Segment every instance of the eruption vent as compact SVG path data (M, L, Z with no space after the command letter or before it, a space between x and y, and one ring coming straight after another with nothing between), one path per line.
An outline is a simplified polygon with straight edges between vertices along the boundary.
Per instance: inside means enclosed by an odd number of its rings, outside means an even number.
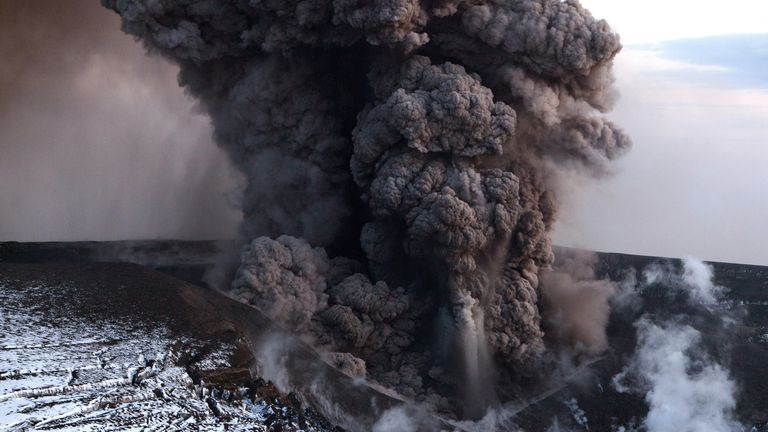
M611 107L611 62L621 47L618 36L573 0L101 0L123 17L123 30L142 39L151 52L156 52L180 64L179 83L200 100L212 118L216 140L248 179L243 201L245 245L233 292L302 335L352 373L363 374L411 398L446 393L462 384L451 370L471 375L487 372L483 358L492 357L503 370L519 373L536 363L544 349L538 304L538 274L554 260L548 235L555 216L558 169L580 169L598 175L631 145L626 136L600 114Z

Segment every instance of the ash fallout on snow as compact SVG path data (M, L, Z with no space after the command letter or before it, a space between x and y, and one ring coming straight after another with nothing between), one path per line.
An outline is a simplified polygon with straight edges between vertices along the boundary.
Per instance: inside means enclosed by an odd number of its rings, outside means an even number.
M617 34L572 0L101 0L123 18L123 30L143 40L149 50L179 63L179 83L198 99L213 121L216 140L248 180L242 203L244 246L232 293L301 335L347 373L362 375L407 397L420 399L466 391L474 403L488 403L479 384L502 372L514 377L534 368L545 350L539 303L539 275L554 262L548 233L556 216L559 173L566 170L598 175L608 172L608 163L631 147L629 139L601 114L612 107L611 63L621 47Z

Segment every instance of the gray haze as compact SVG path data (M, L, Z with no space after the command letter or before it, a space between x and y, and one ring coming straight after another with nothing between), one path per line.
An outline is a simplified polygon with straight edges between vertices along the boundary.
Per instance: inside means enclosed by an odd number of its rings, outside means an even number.
M140 45L119 31L119 19L92 0L9 0L0 2L0 180L0 240L40 241L49 240L97 240L139 238L233 238L240 215L226 203L225 193L234 187L233 174L222 154L212 143L208 117L193 111L193 103L176 84L177 68L157 58L147 58Z
M626 49L616 58L617 87L622 94L611 117L624 126L636 144L634 151L616 164L616 175L598 183L581 184L567 196L554 237L556 243L599 250L679 257L692 255L711 260L768 265L768 230L764 229L768 208L768 183L765 178L768 160L768 84L765 80L768 40L766 35L712 37L699 40L677 41Z

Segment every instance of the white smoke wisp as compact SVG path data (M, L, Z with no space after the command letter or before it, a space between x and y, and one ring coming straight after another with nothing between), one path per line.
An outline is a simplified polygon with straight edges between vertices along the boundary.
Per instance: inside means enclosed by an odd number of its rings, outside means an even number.
M683 265L682 280L689 288L689 294L692 300L703 305L710 305L717 302L725 292L724 287L719 286L714 283L714 272L712 266L692 257L687 257L683 259Z
M520 428L514 421L515 416L520 412L520 407L515 405L510 404L508 405L490 407L480 420L470 421L466 421L452 422L451 424L455 426L457 430L469 432L483 432L488 431L511 432L523 432Z
M556 418L545 432L571 432L570 430L566 429L560 425L560 423Z
M612 380L613 387L620 392L642 392L650 410L641 425L649 432L732 432L745 430L735 417L737 398L737 387L726 368L708 355L702 343L703 333L691 326L685 324L686 315L679 315L657 323L647 316L641 317L636 323L638 343L629 365ZM622 304L635 304L642 292L655 284L668 290L667 295L682 295L688 305L718 316L715 326L729 326L732 317L726 310L717 307L723 303L726 288L715 283L714 267L695 258L686 257L678 267L671 262L656 262L643 269L641 279L631 288L633 277L628 277L621 290Z
M613 384L619 392L628 392L636 379L647 392L645 398L649 406L649 412L643 423L649 432L732 432L745 430L734 417L737 389L727 370L704 355L700 355L699 345L701 334L690 326L673 323L656 324L642 318L637 324L639 344L630 365L620 374L614 377Z
M372 432L418 432L417 424L404 407L396 407L384 412L380 419L373 425Z
M687 257L682 259L682 266L678 268L670 262L656 262L643 269L641 278L634 290L637 295L650 286L655 284L659 284L670 290L668 294L684 293L689 304L694 306L712 309L722 298L727 291L726 287L715 284L714 270L712 266L696 258ZM633 290L628 290L626 294L627 299L631 299Z
M291 380L286 364L286 356L290 354L290 347L288 343L277 335L270 335L261 340L256 350L259 360L259 375L263 378L273 383L278 390L284 393L288 393L294 389Z

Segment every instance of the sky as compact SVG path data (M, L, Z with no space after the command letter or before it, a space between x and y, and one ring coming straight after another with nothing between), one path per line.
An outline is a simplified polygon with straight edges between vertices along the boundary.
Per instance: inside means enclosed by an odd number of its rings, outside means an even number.
M607 20L620 34L624 43L630 45L689 38L742 33L766 33L768 29L765 18L768 14L768 3L764 0L731 0L727 2L699 0L582 0L581 4L592 12L593 16Z
M176 68L157 57L147 57L139 44L119 31L119 19L92 0L0 2L0 206L0 239L25 241L148 238L222 238L235 236L239 216L232 198L239 182L220 150L212 143L210 122L176 83ZM633 137L634 150L617 163L613 175L598 181L578 181L569 186L554 234L555 243L598 250L669 256L694 256L704 259L768 265L768 230L764 229L768 214L768 80L768 0L734 0L727 3L686 0L585 0L581 3L620 32L626 49L617 57L614 72L620 97L610 117Z
M768 2L744 0L729 2L727 8L716 2L686 1L665 2L655 1L586 0L582 3L597 16L605 19L621 33L625 48L617 57L614 72L620 97L610 117L627 131L634 141L634 149L617 164L614 175L598 182L586 182L573 187L560 214L554 237L555 243L598 250L669 256L696 256L704 259L768 265L768 232L765 228L768 211L768 77L768 24L759 20L768 13Z

